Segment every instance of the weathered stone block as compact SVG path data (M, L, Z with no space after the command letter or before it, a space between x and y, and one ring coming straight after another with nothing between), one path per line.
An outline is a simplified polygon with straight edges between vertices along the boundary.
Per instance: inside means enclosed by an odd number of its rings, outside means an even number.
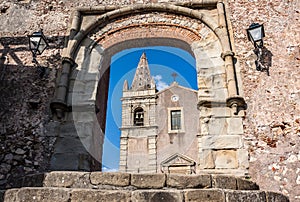
M242 118L230 118L226 119L228 127L227 126L227 130L228 134L233 134L235 135L242 134L244 133L243 128Z
M156 144L156 138L149 138L149 144Z
M54 136L52 137L57 137L58 135L60 123L56 121L54 121L47 123L45 126L46 131L45 135L49 137Z
M17 190L15 189L10 190L6 191L5 196L5 201L8 202L25 202L33 201L54 202L68 202L69 200L69 194L67 189L57 188L22 188Z
M212 186L213 188L228 189L236 190L237 188L236 178L233 176L217 175L212 175Z
M238 149L237 152L237 156L239 164L239 166L240 168L245 169L249 168L249 161L248 150L244 149Z
M211 77L207 77L201 76L202 77L198 77L198 88L203 89L207 89L212 87L212 79Z
M225 135L212 135L208 136L203 136L202 139L202 148L205 149L237 149L242 147L242 140L240 135L229 135L231 136Z
M229 190L225 192L226 200L227 201L233 201L250 202L267 202L266 200L266 196L265 192L261 191L231 191Z
M204 99L209 99L207 98L212 99L213 97L213 92L211 90L207 89L201 89L201 87L198 91L199 100Z
M69 121L71 122L64 123L60 125L59 130L59 135L60 137L71 136L76 137L77 135L76 129L73 121Z
M149 160L148 164L149 162L149 165L155 165L155 167L157 163L156 159L152 159L154 160Z
M237 189L240 190L259 190L259 186L254 182L244 179L240 178L236 178L237 182Z
M204 190L185 190L184 196L185 200L186 201L203 202L225 202L225 195L221 190L211 189L207 190L203 189Z
M16 202L17 200L17 196L19 189L8 189L10 190L6 190L3 196L3 201L12 202Z
M225 100L228 96L228 92L227 88L216 88L218 89L213 88L214 96L212 97L216 100Z
M218 74L214 75L212 80L213 82L213 87L214 89L221 88L226 88L226 75L224 74Z
M226 135L226 127L227 129L226 119L224 118L219 118L213 117L215 118L210 118L209 122L207 123L208 125L208 134L211 135Z
M229 117L231 115L231 111L230 108L226 107L215 107L211 108L205 107L201 107L200 110L200 116L201 118L205 118L212 117L212 116L216 118L220 118Z
M80 137L73 137L70 135L71 136L59 137L57 139L55 145L54 153L71 153L86 152L86 150L82 142L79 138Z
M70 93L74 92L83 93L85 89L85 81L76 80L72 79L71 81L70 79L69 87L70 85L69 92Z
M267 192L266 194L267 202L289 202L288 196L287 198L285 195L284 195L280 193L271 192Z
M236 153L236 151L232 150L219 150L214 152L215 164L215 168L238 168L238 161Z
M101 184L104 185L121 186L128 186L130 182L130 174L128 173L121 173L97 172L92 172L90 175L90 180L92 184L97 185Z
M204 135L226 135L227 133L227 126L225 118L222 118L218 117L218 118L213 116L213 118L205 117L200 119L201 123L201 134ZM211 110L212 114L214 113L212 108Z
M211 186L211 176L209 175L174 175L170 174L168 175L167 176L167 180L166 182L168 187L174 187L183 189L184 188L210 188Z
M87 111L83 112L73 112L74 121L75 120L77 120L87 122L93 122L95 117L95 112L93 111Z
M201 65L199 65L200 69L201 67L204 68L211 68L215 67L215 65L211 59L212 58L206 58L208 57L201 59Z
M137 190L139 191L134 191L132 194L132 202L158 202L162 201L171 202L179 202L183 201L183 197L180 191L168 190L159 190L155 191L149 190L150 191L144 190L143 191Z
M215 74L225 74L226 72L224 64L224 60L219 56L215 56L217 57L211 57L211 61L213 62L214 66L214 67L212 71Z
M29 175L24 177L22 183L21 187L42 187L43 185L43 184L46 174L36 174L34 175Z
M50 169L53 170L78 170L79 166L79 155L77 155L73 153L54 153L52 156L50 163Z
M70 201L75 202L87 202L100 201L107 202L105 201L120 202L127 202L131 201L131 195L129 191L123 191L117 190L119 191L98 190L74 189L71 193Z
M48 173L47 173L44 180L44 186L47 187L65 187L70 188L74 187L79 188L89 188L90 186L89 173L87 172L61 171L56 171Z
M215 161L213 155L213 151L209 150L202 150L202 152L200 152L200 167L204 169L211 169L215 168Z
M155 188L160 188L164 187L166 179L165 181L165 177L166 178L165 174L132 174L131 177L131 185L132 185L139 188L150 188L148 189Z

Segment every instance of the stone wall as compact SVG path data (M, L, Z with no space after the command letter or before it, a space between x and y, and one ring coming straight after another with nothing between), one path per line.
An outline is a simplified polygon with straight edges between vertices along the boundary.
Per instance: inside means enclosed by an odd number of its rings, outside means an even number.
M300 201L300 155L299 151L300 141L300 126L299 122L300 102L300 85L299 81L300 75L300 30L299 26L300 10L300 1L237 1L229 0L236 48L236 55L240 62L242 70L245 98L248 105L246 118L244 122L245 134L244 138L248 143L248 149L250 153L250 168L249 172L255 182L259 184L262 189L279 191L290 196L290 201ZM272 64L270 67L270 76L265 72L256 71L254 63L255 56L253 52L253 46L247 39L245 29L253 22L264 23L266 37L264 38L265 46L272 56Z
M250 176L259 184L262 189L277 191L289 195L292 201L300 201L300 176L299 137L300 129L299 110L300 88L299 77L300 73L299 62L300 58L299 47L299 1L293 0L260 1L228 0L234 34L236 50L236 57L240 60L245 96L248 106L247 117L244 121L245 136L250 154ZM72 10L77 7L84 6L95 6L101 4L116 4L121 5L135 3L143 3L143 1L98 1L94 0L88 1L45 0L37 1L23 0L25 1L1 1L0 6L0 50L1 55L6 57L4 64L0 69L4 82L1 81L1 125L0 182L1 186L9 186L6 182L20 175L47 170L52 147L55 137L45 137L45 131L54 130L51 124L56 125L49 120L49 103L52 96L57 70L60 66L60 57ZM247 40L245 29L253 22L264 23L266 33L265 46L272 54L272 64L269 77L265 72L256 72L254 65L255 56L252 51L253 47ZM46 50L42 57L37 58L39 62L47 67L47 76L40 79L35 66L31 61L31 55L28 49L26 36L39 28L43 29L50 42L50 48ZM37 106L36 110L30 105ZM37 97L40 101L33 100Z
M149 174L110 173L93 172L51 172L46 174L29 176L22 179L19 184L24 188L6 190L4 197L4 202L33 201L39 201L67 202L111 201L131 201L135 202L158 201L180 202L189 201L205 202L216 201L230 202L235 201L276 202L288 202L287 197L277 193L272 192L260 191L258 185L248 180L231 176L213 175L201 175Z

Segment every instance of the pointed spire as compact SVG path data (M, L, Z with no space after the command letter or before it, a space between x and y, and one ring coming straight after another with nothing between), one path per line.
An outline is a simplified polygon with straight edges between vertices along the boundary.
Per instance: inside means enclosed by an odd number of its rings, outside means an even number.
M150 89L154 88L151 76L147 59L145 52L144 52L141 57L137 67L136 71L131 87L132 90L143 90Z
M123 86L123 91L127 91L128 89L128 82L129 81L125 80Z

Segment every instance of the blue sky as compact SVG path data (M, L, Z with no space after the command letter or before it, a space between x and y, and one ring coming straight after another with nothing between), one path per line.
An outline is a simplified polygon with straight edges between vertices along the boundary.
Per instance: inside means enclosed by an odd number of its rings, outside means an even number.
M169 86L174 80L172 73L177 73L176 81L182 86L188 87L193 89L197 89L195 60L191 54L181 49L170 47L166 47L154 46L156 47L137 48L129 49L119 52L112 57L111 64L109 89L107 109L107 116L105 137L103 151L103 158L102 162L103 166L103 171L111 171L118 170L119 158L120 131L121 123L121 100L124 80L128 80L130 86L132 82L139 60L143 52L145 52L147 57L151 74L155 81L158 90L161 90Z

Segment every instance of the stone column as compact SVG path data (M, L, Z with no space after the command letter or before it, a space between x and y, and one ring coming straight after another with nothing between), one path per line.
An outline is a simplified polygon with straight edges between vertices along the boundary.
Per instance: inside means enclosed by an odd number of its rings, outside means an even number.
M148 139L148 144L149 160L148 171L152 173L156 173L158 171L157 168L157 158L156 141L157 137L156 135L154 136L149 136Z
M120 144L120 154L119 171L122 172L126 172L127 170L127 155L128 141L128 137L121 137Z
M57 87L54 98L50 104L50 106L55 115L60 119L63 118L64 114L64 112L68 111L68 109L66 101L67 94L69 86L69 75L71 71L71 69L75 63L74 63L73 59L69 58L63 58L62 64L62 68L61 75L60 75Z
M228 90L228 97L226 101L227 105L228 106L232 108L233 108L235 116L239 113L240 109L246 109L246 104L244 98L240 96L239 87L237 79L236 71L234 63L234 54L229 33L228 23L226 17L225 6L223 2L218 2L217 5L219 23L219 27L222 31L223 35L221 39L223 42L223 52L221 56L225 62Z

